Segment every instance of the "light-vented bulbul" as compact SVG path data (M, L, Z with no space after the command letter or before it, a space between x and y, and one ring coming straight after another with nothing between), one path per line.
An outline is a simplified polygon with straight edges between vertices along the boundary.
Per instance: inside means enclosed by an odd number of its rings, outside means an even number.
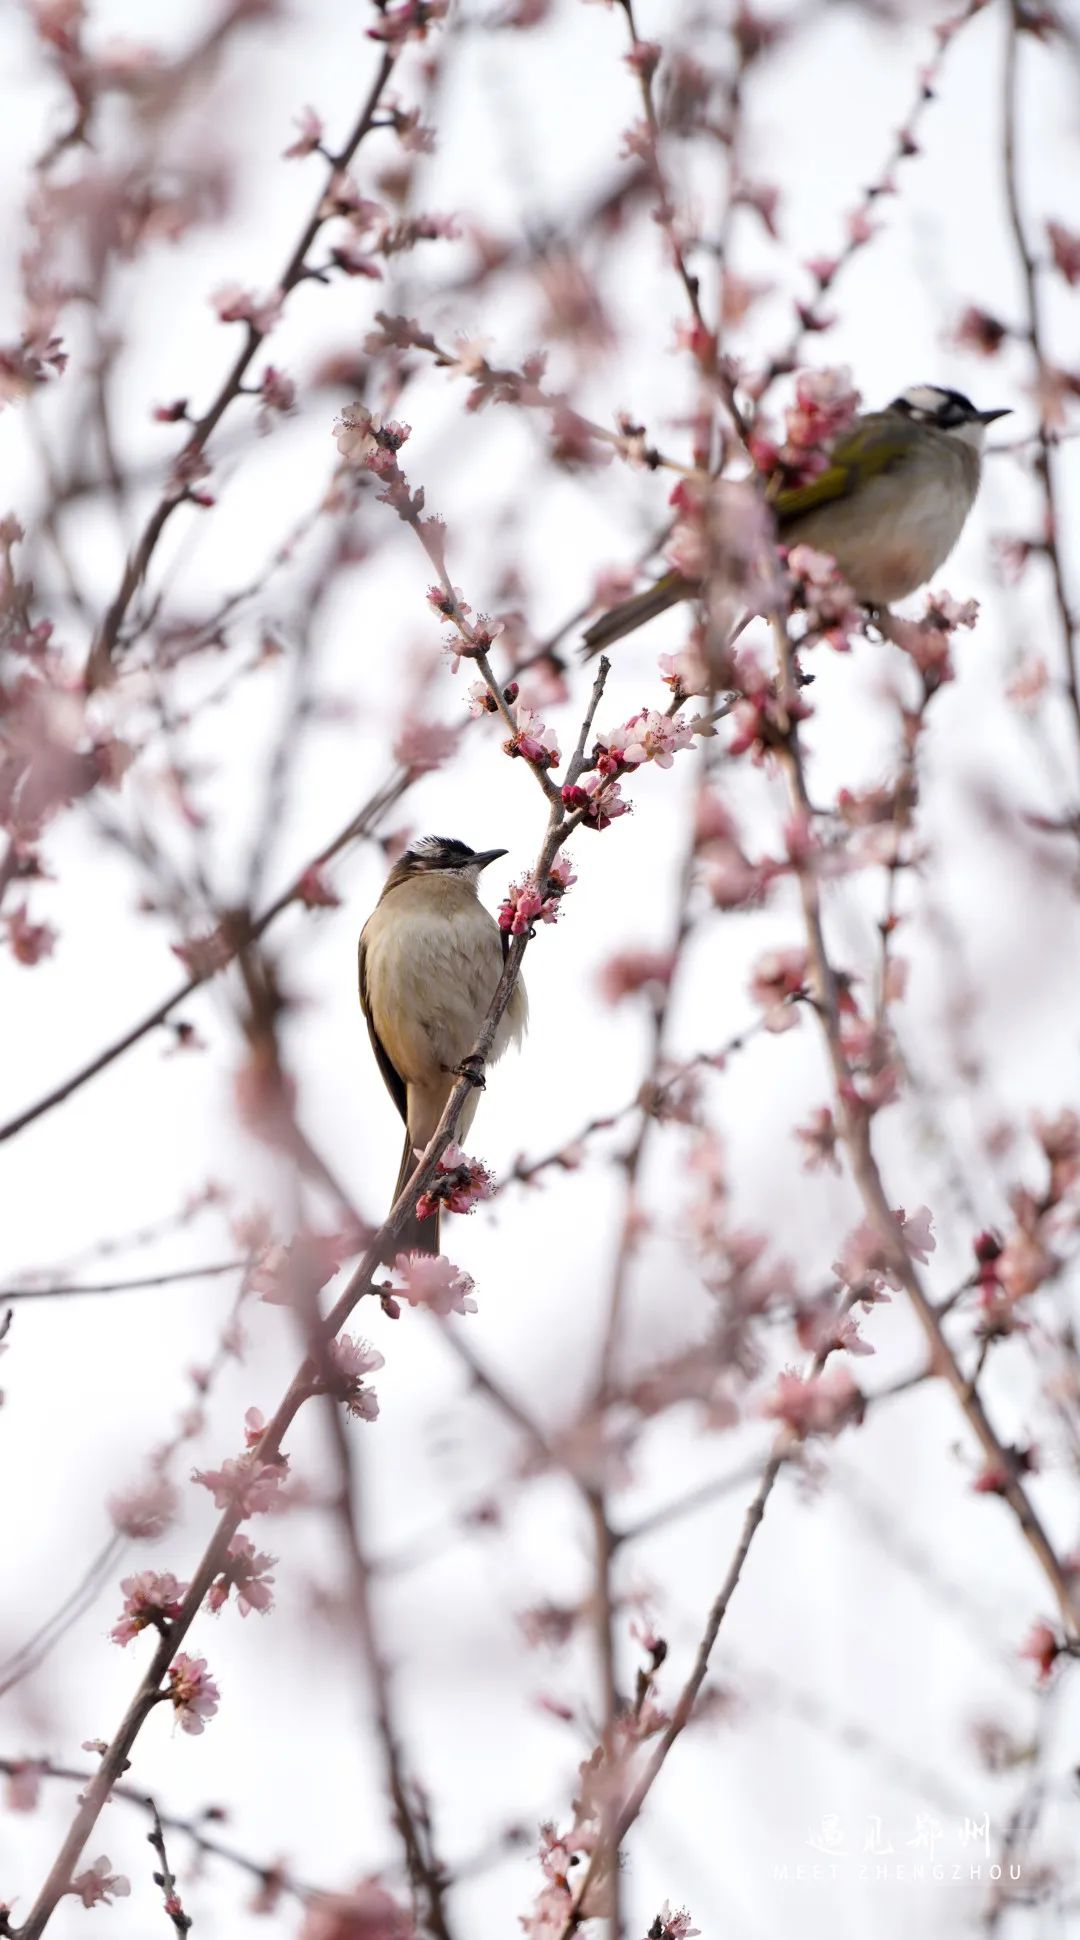
M414 842L391 869L376 907L363 929L359 945L360 1000L381 1074L405 1124L404 1148L394 1195L395 1201L434 1133L465 1060L471 1055L501 976L509 941L477 896L480 871L508 852L499 848L476 852L458 839L429 836ZM519 1044L527 1024L527 997L519 980L497 1029L487 1062L495 1062L510 1044ZM439 1252L439 1209L423 1220L413 1215L397 1242L401 1251ZM458 1137L464 1139L477 1109L478 1088L467 1099L458 1126Z

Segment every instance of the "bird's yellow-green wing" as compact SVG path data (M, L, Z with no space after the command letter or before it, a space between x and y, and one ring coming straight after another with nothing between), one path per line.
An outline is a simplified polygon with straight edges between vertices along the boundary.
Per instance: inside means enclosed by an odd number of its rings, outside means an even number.
M838 440L826 470L804 486L781 488L768 494L779 528L813 510L847 496L859 485L893 467L907 456L904 444L898 445L894 427L883 425L879 416L858 424Z

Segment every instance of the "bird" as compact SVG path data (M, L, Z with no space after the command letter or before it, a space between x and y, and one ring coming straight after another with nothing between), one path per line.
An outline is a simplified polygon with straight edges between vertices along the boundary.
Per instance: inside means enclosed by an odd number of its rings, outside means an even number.
M365 923L359 941L359 997L374 1053L383 1078L405 1126L404 1146L392 1203L396 1201L436 1129L458 1076L471 1074L468 1062L498 986L510 941L478 899L480 872L509 852L502 848L475 851L459 839L431 835L415 840L390 869L376 907ZM497 1028L487 1061L495 1062L511 1044L519 1046L528 1022L527 996L519 979ZM439 1254L439 1209L420 1220L413 1210L398 1243L401 1251ZM480 1081L467 1099L456 1129L460 1139L466 1136L478 1104Z
M931 578L955 546L978 492L985 427L1010 412L1008 407L980 410L963 393L931 384L915 384L880 411L860 415L833 445L826 470L806 484L765 491L782 545L805 544L831 555L859 602L881 609L917 590ZM603 650L680 601L699 595L701 583L672 570L647 588L608 610L585 631L583 643L586 656Z

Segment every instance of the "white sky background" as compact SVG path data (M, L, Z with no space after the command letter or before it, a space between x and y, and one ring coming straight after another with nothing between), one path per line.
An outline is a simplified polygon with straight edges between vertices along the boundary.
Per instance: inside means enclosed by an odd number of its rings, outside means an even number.
M695 1726L676 1747L628 1847L628 1934L644 1934L664 1897L689 1905L707 1940L958 1934L984 1904L972 1885L778 1885L773 1867L814 1859L807 1837L836 1812L856 1849L875 1815L901 1851L922 1811L941 1819L950 1861L964 1813L1004 1825L1017 1785L981 1774L965 1735L973 1715L1031 1730L1038 1710L1015 1647L1049 1600L1004 1506L970 1493L974 1456L950 1398L924 1387L823 1452L821 1488L780 1481L723 1631L714 1676L741 1699L732 1719ZM1014 460L997 459L943 584L986 601L979 630L957 641L958 680L932 707L924 795L928 867L901 890L924 914L900 939L914 966L898 1034L940 1104L938 1124L901 1105L877 1126L892 1204L932 1206L940 1242L927 1278L940 1296L967 1270L972 1221L948 1194L946 1135L983 1224L1003 1214L1002 1181L978 1143L987 1121L1077 1102L1076 917L1068 886L1041 870L1018 811L1068 806L1076 755L1055 712L1034 735L1002 694L1020 649L1058 651L1040 570L1007 595L990 573L989 534L1032 528L1038 501ZM564 1820L585 1738L535 1708L542 1691L578 1704L594 1688L590 1641L558 1660L524 1653L515 1612L581 1594L590 1582L589 1528L569 1486L551 1479L514 1493L503 1532L464 1541L394 1581L380 1603L411 1766L431 1787L440 1851L452 1866L515 1821L531 1839L454 1895L461 1934L503 1940L540 1886L531 1835L541 1816ZM324 1885L346 1885L393 1854L360 1664L311 1598L339 1580L333 1535L316 1511L250 1532L281 1557L275 1616L200 1618L187 1647L208 1657L223 1707L201 1740L174 1733L162 1710L139 1737L134 1776L174 1812L227 1805L226 1838ZM207 1356L232 1288L213 1280L151 1293L18 1308L3 1368L0 1645L14 1648L68 1590L106 1535L105 1495L133 1478L189 1398L183 1370ZM207 300L222 281L268 288L303 221L322 163L280 163L293 115L310 100L338 138L375 66L365 8L323 2L237 42L200 114L200 142L243 159L230 220L131 274L121 439L131 459L171 456L178 434L148 421L153 402L212 396L236 343ZM1002 209L1000 128L1002 15L994 6L959 38L880 236L839 286L837 328L809 344L813 363L849 362L869 404L930 379L1014 408L1008 437L1033 426L1021 354L985 365L946 346L945 331L967 301L1014 317L1021 294ZM210 1176L270 1203L278 1182L233 1121L229 1086L240 1045L220 989L184 1006L209 1050L173 1058L157 1034L2 1151L4 1250L9 1271L52 1262L166 1216ZM635 816L572 845L580 881L527 958L533 1024L521 1061L493 1078L469 1144L499 1171L633 1095L647 1038L643 1014L597 1006L593 973L616 946L666 941L691 765L634 782ZM452 60L422 206L462 212L503 233L559 216L612 173L621 130L638 112L619 14L565 0L549 30L467 37ZM491 568L504 522L512 524L537 636L579 605L601 564L629 559L664 512L663 476L549 471L539 422L500 409L465 418L462 383L437 372L410 389L404 469L448 522L451 577L477 609L498 604ZM838 5L762 68L750 91L747 172L782 186L781 250L745 214L736 223L736 267L782 280L740 340L753 363L786 337L798 261L830 250L909 106L931 40L922 8L891 29ZM619 1173L598 1161L451 1225L446 1248L478 1281L469 1342L550 1427L569 1420L590 1376L620 1208ZM30 1101L166 994L177 980L169 925L137 916L131 869L75 814L57 823L45 847L59 884L34 889L31 912L61 929L56 955L31 973L0 957L4 1113ZM384 775L411 650L436 639L421 552L387 509L371 506L363 528L378 551L335 589L316 638L318 688L353 703L354 719L313 732L301 756L272 870L284 884ZM376 1554L450 1528L456 1513L507 1484L519 1450L421 1314L358 1317L387 1356L378 1427L352 1429ZM290 986L306 1001L289 1028L304 1123L370 1215L380 1212L397 1168L398 1122L371 1061L355 998L355 939L385 870L377 849L359 848L334 872L343 907L281 922ZM755 1043L710 1089L710 1109L728 1145L737 1224L765 1229L815 1285L858 1215L847 1181L803 1175L790 1129L829 1095L809 1017L797 1032ZM211 518L175 517L154 571L177 559L175 610L199 611L248 578L327 481L337 397L323 389L236 470ZM442 336L475 331L511 363L539 342L540 297L510 281L460 306L427 295L467 258L437 244L403 264L397 291L361 281L297 292L269 354L299 378L330 348L357 347L377 307L410 311ZM689 399L684 361L670 354L677 293L644 222L601 265L601 288L627 341L588 373L577 401L602 422L628 407L670 448ZM38 1676L3 1703L0 1749L76 1760L82 1739L111 1735L148 1647L106 1641L120 1604L114 1580ZM539 790L482 722L459 760L414 789L396 820L511 850L484 888L492 904L539 848ZM619 1588L645 1592L671 1651L660 1694L673 1700L735 1542L750 1484L622 1557ZM195 732L221 890L237 882L286 688L283 674L260 674ZM891 654L863 645L853 658L815 659L814 797L878 780L892 767ZM641 1367L702 1330L705 1296L670 1235L686 1189L682 1133L657 1137L645 1195L656 1222L636 1269L624 1364ZM672 1049L696 1052L753 1020L746 977L762 948L801 941L794 900L782 893L763 914L704 921L683 971ZM1077 224L1077 76L1062 56L1025 44L1027 213ZM683 1408L646 1431L615 1513L623 1523L768 1446L762 1423L704 1437ZM254 1306L247 1358L218 1382L193 1459L213 1466L238 1446L244 1408L273 1409L295 1360L287 1316ZM11 195L57 112L23 19L0 19L0 171ZM162 1929L140 1814L114 1803L90 1843L133 1879L133 1899L105 1913L62 1907L51 1930L121 1939ZM1004 1438L1045 1440L1045 1475L1033 1489L1064 1549L1075 1541L1075 1494L1018 1352L1002 1349L985 1386ZM74 1803L55 1785L34 1817L0 1816L0 1894L26 1910ZM926 917L945 911L978 999L969 1026L988 1073L974 1097L958 1083L942 1019L952 972ZM195 1882L184 1840L169 1852L203 1940L268 1932L246 1913L245 1881L222 1865ZM679 643L681 618L620 647L603 709L610 725L661 696L654 655ZM1056 1713L1047 1855L1076 1844L1071 1690ZM879 1356L854 1370L871 1390L920 1360L915 1331L897 1300L864 1324ZM186 40L206 16L182 0L146 9L99 4L99 33ZM879 881L836 892L831 934L852 968L871 964ZM0 417L3 502L30 523L39 491L23 413ZM188 1573L213 1526L209 1496L187 1489L182 1528L128 1564ZM782 794L743 764L724 773L755 853L776 843ZM210 1214L186 1235L118 1263L152 1272L229 1253L224 1225ZM121 563L114 531L89 513L69 530L86 583L105 598ZM438 716L459 719L468 678L439 663L428 695ZM321 1433L305 1416L291 1439L294 1469L318 1483ZM1056 294L1050 312L1061 361L1074 361L1078 302ZM571 743L589 683L577 675L570 707L547 714ZM0 290L5 338L18 318L13 246ZM664 38L675 10L640 0L639 30ZM923 1576L899 1564L882 1531L926 1556ZM1074 1932L1018 1913L1003 1935ZM134 770L121 797L165 818ZM995 832L979 803L999 792L1010 824ZM1076 461L1062 465L1073 524L1079 510ZM263 606L288 627L287 582ZM237 659L257 638L252 614L234 635ZM368 193L374 143L356 173Z

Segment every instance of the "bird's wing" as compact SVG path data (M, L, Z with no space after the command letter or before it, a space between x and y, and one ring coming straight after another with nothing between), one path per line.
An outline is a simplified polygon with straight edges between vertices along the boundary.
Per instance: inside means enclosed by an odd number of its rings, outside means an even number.
M407 1124L407 1089L405 1081L394 1065L379 1036L371 1012L367 980L365 942L362 934L359 946L359 996L373 1050L386 1086L403 1121Z
M883 426L880 418L868 417L837 441L826 470L804 486L781 488L769 497L780 529L804 514L847 496L861 483L901 464L907 457L906 442L898 440L896 425Z

